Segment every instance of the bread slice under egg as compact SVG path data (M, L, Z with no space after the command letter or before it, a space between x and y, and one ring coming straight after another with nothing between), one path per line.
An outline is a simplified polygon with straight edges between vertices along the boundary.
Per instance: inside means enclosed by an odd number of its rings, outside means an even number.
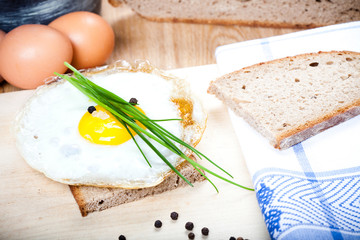
M149 196L153 196L162 193L182 187L188 186L188 184L179 177L176 173L172 172L162 183L154 187L135 189L111 188L104 188L89 186L70 186L71 191L79 207L82 216L84 217L93 212L100 211L116 206L127 203L143 199ZM204 181L206 179L188 163L184 162L179 168L180 173L192 183ZM195 160L193 156L190 157Z

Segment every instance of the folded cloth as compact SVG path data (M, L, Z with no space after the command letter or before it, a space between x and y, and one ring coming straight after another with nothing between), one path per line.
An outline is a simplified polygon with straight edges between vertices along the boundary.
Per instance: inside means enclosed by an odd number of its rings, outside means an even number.
M253 129L242 119L229 110L230 116L244 156L248 169L253 181L259 205L270 235L272 239L360 239L360 140L360 115L354 118L327 130L288 149L280 151L273 148L266 139ZM216 58L220 71L224 74L240 68L260 62L303 53L334 50L347 50L360 52L360 22L351 22L262 39L247 41L219 47L216 50Z

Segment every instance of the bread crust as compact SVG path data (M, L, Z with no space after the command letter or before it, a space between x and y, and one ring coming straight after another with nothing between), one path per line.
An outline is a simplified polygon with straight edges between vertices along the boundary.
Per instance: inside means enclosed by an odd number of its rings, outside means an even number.
M352 54L360 56L360 52L348 51L338 51L335 50L331 51L322 51L299 54L294 56L289 56L264 62L260 62L249 66L244 67L238 70L236 70L230 73L228 73L219 78L221 78L246 71L246 70L250 70L259 66L266 64L278 63L283 61L287 59L291 59L296 60L294 59L301 58L315 56L321 54L340 54L338 55L345 54ZM215 81L211 81L210 86L211 84L212 83L216 81L216 80Z
M278 149L285 149L290 147L298 143L319 133L339 124L348 120L360 114L360 100L356 100L353 104L338 110L337 112L332 115L328 114L323 117L310 122L310 123L302 126L299 130L297 129L293 131L289 131L287 134L281 135L277 138L277 142L274 147Z
M111 188L106 188L87 186L69 186L72 193L79 207L82 216L84 217L93 212L100 211L113 207L142 199L146 197L155 195L189 185L174 172L171 173L163 182L156 186L147 188L133 189ZM204 181L205 177L192 167L190 163L184 162L178 169L182 175L192 183ZM190 158L194 160L196 159L192 154Z
M326 26L323 24L319 24L313 23L309 24L287 23L281 22L283 23L272 21L258 21L236 20L214 19L203 19L199 18L195 19L185 18L177 18L175 17L171 18L167 18L157 17L157 18L144 15L140 13L136 13L140 16L150 21L161 22L185 23L196 24L203 24L226 25L236 25L245 26L258 27L281 28L289 28L306 29L319 27Z

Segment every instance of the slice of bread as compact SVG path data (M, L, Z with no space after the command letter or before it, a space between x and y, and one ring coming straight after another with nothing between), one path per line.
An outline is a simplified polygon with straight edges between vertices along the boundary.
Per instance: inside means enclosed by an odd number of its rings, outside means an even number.
M310 137L320 132L360 114L360 53L344 51L323 52L304 54L271 61L250 66L223 76L210 83L208 93L214 94L230 108L269 140L274 147L280 149L285 149Z
M322 26L353 21L360 20L360 1L356 0L304 0L300 1L286 0L275 0L271 1L265 0L163 0L159 1L155 0L108 0L113 6L117 6L119 2L124 2L140 15L150 20L161 21L186 22L198 23L231 24L274 27L298 27L305 28Z
M97 211L101 211L112 207L142 199L146 197L155 195L181 187L189 185L185 181L180 178L176 173L172 172L162 183L154 187L135 189L109 188L103 188L88 186L70 186L71 191L79 207L81 213L83 217L87 216L90 213ZM203 181L206 179L188 163L186 161L179 169L180 173L192 183ZM189 156L194 160L196 159L192 156Z

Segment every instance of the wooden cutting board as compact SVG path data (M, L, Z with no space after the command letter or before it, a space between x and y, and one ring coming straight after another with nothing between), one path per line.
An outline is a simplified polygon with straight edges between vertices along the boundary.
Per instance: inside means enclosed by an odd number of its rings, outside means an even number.
M51 180L29 167L18 153L12 133L12 125L16 115L33 91L28 90L16 92L0 94L1 111L0 116L0 239L117 239L121 233L129 240L134 239L188 239L188 231L183 227L187 221L193 222L195 226L193 230L196 239L228 239L232 236L253 239L269 239L256 198L255 193L234 186L211 177L221 192L217 193L209 182L198 183L193 187L186 187L100 212L92 213L83 219L68 186ZM217 77L218 73L216 65L203 66L174 70L170 72L188 80L191 84L194 93L200 97L208 113L208 121L207 128L198 149L231 173L235 181L246 186L253 186L242 156L240 147L233 131L227 111L223 104L214 97L206 93L209 82ZM169 214L173 211L179 212L179 217L177 221L172 221ZM159 219L164 223L161 229L154 229L154 221ZM207 226L210 230L208 237L202 237L201 228ZM210 164L201 162L205 165L211 168Z

